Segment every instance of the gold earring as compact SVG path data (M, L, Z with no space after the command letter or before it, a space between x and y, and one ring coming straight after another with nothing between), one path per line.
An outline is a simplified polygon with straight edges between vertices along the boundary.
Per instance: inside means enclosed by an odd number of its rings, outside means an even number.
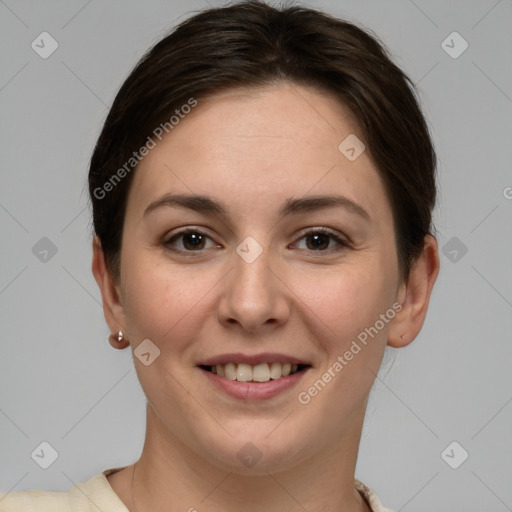
M124 338L124 335L122 331L118 331L117 335L113 334L109 334L109 341L112 346L116 346L118 348L124 348L130 344L128 340Z

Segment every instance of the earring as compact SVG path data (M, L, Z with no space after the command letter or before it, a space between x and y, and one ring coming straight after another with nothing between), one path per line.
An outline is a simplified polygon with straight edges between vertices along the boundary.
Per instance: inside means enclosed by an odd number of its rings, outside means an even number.
M122 331L118 331L117 335L113 334L110 334L108 338L111 345L115 348L122 349L128 346L131 343L126 339L125 339Z

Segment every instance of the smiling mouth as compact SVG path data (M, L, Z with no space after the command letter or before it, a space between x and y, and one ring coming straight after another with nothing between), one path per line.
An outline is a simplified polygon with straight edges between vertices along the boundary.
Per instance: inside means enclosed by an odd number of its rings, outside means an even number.
M272 380L276 380L305 370L311 367L310 365L273 362L271 363L263 363L255 365L251 365L243 363L238 364L234 363L218 364L213 366L201 365L200 368L227 379L240 382L250 382L263 383Z

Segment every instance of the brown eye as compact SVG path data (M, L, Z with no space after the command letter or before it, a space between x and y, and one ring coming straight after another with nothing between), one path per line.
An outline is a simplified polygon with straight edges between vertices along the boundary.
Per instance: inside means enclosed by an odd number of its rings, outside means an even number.
M198 252L208 248L207 246L208 240L211 244L211 247L219 247L218 245L214 244L212 240L205 234L197 230L187 229L174 234L164 242L165 246L173 250L184 252Z
M182 235L183 243L184 247L188 250L202 249L204 246L205 240L203 235L199 233L187 233Z
M305 237L310 243L306 242L308 249L315 250L323 250L328 248L330 240L329 241L330 236L323 233L315 233L317 234L312 234Z
M309 251L328 252L340 250L349 246L347 242L340 238L336 233L325 228L320 228L316 229L313 229L303 234L300 240L305 240L305 249ZM298 247L302 249L304 247Z

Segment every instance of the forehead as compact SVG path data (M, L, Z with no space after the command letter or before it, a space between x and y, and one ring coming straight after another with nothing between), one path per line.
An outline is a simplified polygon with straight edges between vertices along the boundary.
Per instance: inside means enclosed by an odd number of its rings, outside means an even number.
M338 192L375 210L389 210L382 181L367 151L363 151L357 159L351 160L339 149L343 140L362 140L363 136L351 111L334 98L318 90L287 83L258 88L232 90L198 101L198 105L177 124L141 161L135 174L129 201L138 211L164 192L180 192L215 195L239 210L247 206L247 202L275 203L277 210L281 202L292 196ZM381 216L387 212L374 212Z

